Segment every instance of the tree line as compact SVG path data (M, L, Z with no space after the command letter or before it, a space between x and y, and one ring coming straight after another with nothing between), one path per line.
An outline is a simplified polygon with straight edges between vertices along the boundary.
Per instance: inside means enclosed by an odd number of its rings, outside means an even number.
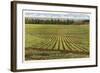
M68 25L73 24L78 25L85 24L89 24L89 20L87 19L78 20L66 19L56 19L52 18L48 19L43 19L35 18L25 17L25 24L57 24Z

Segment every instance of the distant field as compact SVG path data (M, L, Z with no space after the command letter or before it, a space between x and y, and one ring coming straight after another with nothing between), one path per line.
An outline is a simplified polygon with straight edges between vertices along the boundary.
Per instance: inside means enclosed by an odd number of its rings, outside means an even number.
M52 59L71 58L84 58L89 57L89 26L88 24L82 25L54 25L38 24L25 24L25 59L28 60L43 60Z

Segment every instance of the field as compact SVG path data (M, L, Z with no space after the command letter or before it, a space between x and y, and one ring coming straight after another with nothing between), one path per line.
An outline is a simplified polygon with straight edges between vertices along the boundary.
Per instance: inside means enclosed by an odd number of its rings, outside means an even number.
M25 60L40 60L57 59L61 59L78 58L85 58L89 57L89 26L88 24L82 25L55 25L37 24L25 24Z

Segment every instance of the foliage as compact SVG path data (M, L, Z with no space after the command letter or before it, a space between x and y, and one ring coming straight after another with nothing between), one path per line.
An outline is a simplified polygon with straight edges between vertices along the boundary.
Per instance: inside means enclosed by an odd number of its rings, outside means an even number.
M25 24L51 24L55 25L59 24L64 25L68 25L73 24L77 25L86 24L84 23L88 24L89 22L89 20L83 19L85 20L80 20L66 19L53 19L55 18L44 19L40 18L42 19L37 18L25 17Z

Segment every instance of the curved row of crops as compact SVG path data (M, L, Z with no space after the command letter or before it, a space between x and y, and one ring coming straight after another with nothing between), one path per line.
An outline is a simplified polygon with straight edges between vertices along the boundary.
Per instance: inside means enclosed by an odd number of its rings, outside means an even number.
M30 47L28 48L47 50L58 50L66 52L81 53L89 53L89 35L87 27L88 29L88 25L79 26L77 25L78 26L74 25L69 25L63 26L65 25L59 25L61 26L57 25L53 26L54 25L48 26L44 25L40 26L42 25L38 26L40 25L33 25L29 24L29 26L27 23L27 27L31 27L29 28L30 29L26 28L26 35L25 35L26 37L25 42L27 46L25 46L26 48Z
M47 49L48 51L48 49L51 50L65 50L67 52L82 52L86 53L87 52L88 54L88 51L85 46L84 48L84 45L80 45L76 43L75 42L75 41L71 39L72 38L65 36L67 37L61 36L50 35L50 36L47 40L47 38L43 41L35 44L34 46L33 44L33 48Z

